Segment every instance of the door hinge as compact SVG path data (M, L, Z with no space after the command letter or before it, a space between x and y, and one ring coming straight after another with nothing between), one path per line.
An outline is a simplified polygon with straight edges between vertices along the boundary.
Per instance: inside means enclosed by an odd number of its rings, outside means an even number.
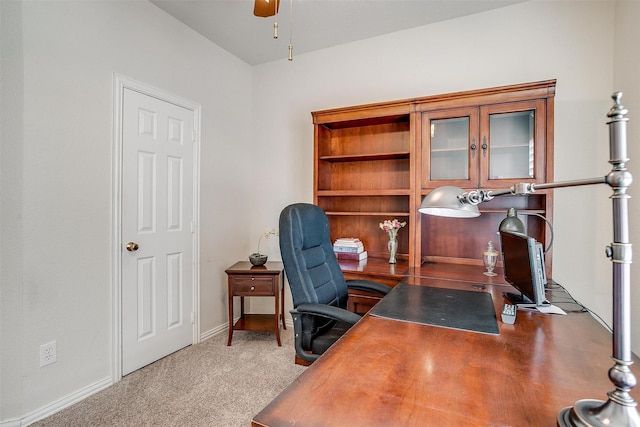
M195 233L195 225L194 221L191 221L190 225L191 233Z
M191 324L194 324L195 322L195 313L193 312L191 312Z
M196 130L192 130L192 142L194 142L195 143L197 139L197 132Z

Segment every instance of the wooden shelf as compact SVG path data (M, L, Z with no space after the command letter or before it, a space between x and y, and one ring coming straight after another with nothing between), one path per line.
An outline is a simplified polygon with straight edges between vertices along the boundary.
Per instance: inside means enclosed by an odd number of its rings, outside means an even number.
M274 314L244 314L234 325L233 330L271 331L274 330Z
M399 217L403 217L411 215L409 212L364 212L358 211L340 212L326 211L325 213L329 216L378 216Z
M362 161L381 160L404 159L408 159L410 155L409 151L403 152L395 152L371 154L360 154L344 155L322 156L319 159L319 160L331 162L343 162Z
M379 196L409 196L412 192L408 189L381 189L377 190L316 190L316 197L324 197L347 196L356 197Z

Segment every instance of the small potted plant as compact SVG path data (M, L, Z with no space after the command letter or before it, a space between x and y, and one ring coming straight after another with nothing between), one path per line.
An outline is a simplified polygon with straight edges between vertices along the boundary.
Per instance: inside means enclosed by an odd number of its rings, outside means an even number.
M262 266L267 262L268 256L260 253L260 244L262 238L268 239L272 235L278 235L277 229L272 228L261 234L259 239L257 247L257 251L253 253L249 256L249 260L253 266Z

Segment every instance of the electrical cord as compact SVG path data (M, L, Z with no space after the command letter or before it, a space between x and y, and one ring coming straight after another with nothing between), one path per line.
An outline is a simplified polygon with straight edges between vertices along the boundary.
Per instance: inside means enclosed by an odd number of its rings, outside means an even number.
M564 287L555 281L551 281L547 286L547 290L553 295L554 288L562 290L564 294L568 295L568 298L561 300L554 298L552 302L555 304L575 304L579 306L581 310L572 310L569 312L587 312L597 319L611 334L613 332L612 328L596 313L580 302L574 298L568 290Z

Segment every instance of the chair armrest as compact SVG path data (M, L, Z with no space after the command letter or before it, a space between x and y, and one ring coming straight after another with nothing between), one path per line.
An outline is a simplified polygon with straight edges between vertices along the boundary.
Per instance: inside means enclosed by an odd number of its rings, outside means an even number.
M361 319L361 316L357 314L341 308L324 304L300 304L295 309L298 313L302 313L316 315L348 323L352 326Z
M347 280L346 282L349 289L363 290L385 295L391 291L391 287L381 283L373 281L367 280Z
M319 358L320 354L314 354L305 352L302 346L302 314L307 314L325 317L348 323L354 325L362 317L356 314L340 308L323 304L300 304L294 309L290 311L293 320L295 333L294 336L294 345L297 356L304 361L311 363Z

